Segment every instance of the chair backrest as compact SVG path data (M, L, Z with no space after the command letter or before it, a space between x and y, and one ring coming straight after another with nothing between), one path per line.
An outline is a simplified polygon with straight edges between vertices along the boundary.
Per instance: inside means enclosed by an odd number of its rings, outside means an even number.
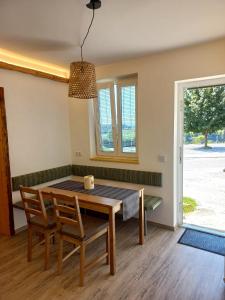
M79 204L77 196L69 196L60 194L52 193L51 194L51 198L53 199L55 215L56 217L57 226L59 230L65 225L68 225L78 230L79 234L79 235L82 239L84 236L84 230L81 216Z
M34 216L37 216L41 218L46 225L48 224L48 220L43 198L39 190L33 189L28 187L20 186L20 192L21 196L24 206L27 222L30 223L30 219Z

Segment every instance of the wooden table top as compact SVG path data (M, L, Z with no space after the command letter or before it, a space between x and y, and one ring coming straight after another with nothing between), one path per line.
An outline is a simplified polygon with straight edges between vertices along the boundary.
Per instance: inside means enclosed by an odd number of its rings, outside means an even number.
M79 201L89 203L91 203L106 207L112 207L117 211L119 211L123 201L114 199L93 195L92 195L81 193L74 191L64 190L51 187L45 187L40 189L40 191L44 194L54 192L52 193L62 194L70 196L77 196L79 200ZM108 180L95 179L95 183L103 185L130 189L141 192L145 189L143 187L139 185L121 182L110 181ZM83 182L83 177L75 176L73 176L70 180L78 181L79 182Z
M137 191L141 191L145 189L144 188L143 185L136 184L123 182L111 180L99 179L95 178L94 180L96 184L100 184L102 185L115 187L119 188L130 189ZM82 182L84 181L83 177L77 176L72 176L70 180L79 181L77 182Z
M122 201L98 196L81 193L74 191L64 190L51 187L44 187L46 188L41 188L40 191L44 194L54 193L59 194L71 196L77 196L79 200L79 201L91 203L96 204L107 207L115 207L122 204Z
M115 210L118 211L122 204L122 201L98 196L88 195L83 193L79 193L71 191L63 190L58 189L49 187L43 187L39 189L44 193L48 193L52 192L60 194L66 194L72 196L77 195L80 200L81 201L98 204L102 206L109 207L114 207ZM104 185L122 188L132 189L140 192L140 193L144 190L143 186L135 184L129 183L119 182L107 180L99 179L95 179L95 183ZM24 207L22 201L20 201L16 203L15 202L13 206L19 209L24 209ZM74 176L71 178L66 180L72 180L76 181L83 182L83 177L78 176Z

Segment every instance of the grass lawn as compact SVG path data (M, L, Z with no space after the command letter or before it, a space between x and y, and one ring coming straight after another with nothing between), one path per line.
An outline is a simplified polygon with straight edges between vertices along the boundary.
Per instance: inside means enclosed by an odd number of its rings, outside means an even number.
M184 214L190 213L196 210L197 204L196 200L192 198L188 197L183 197L183 210Z

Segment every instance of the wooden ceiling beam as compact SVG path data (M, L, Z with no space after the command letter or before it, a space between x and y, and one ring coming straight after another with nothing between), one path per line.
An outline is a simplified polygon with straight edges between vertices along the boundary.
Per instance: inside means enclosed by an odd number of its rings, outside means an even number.
M0 68L15 71L20 72L38 77L39 77L47 79L64 83L68 83L70 79L62 77L45 72L32 69L15 65L0 61Z

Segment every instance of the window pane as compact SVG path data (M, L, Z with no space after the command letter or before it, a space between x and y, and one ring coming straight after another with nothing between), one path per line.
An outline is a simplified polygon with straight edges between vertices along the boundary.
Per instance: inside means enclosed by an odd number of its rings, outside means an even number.
M110 152L110 151L114 151L113 134L112 119L111 107L110 96L110 88L106 88L104 89L100 89L98 92L98 97L99 117L99 123L100 143L101 151Z
M136 107L135 86L123 86L125 87L121 87L121 114L122 118L121 122L122 138L122 152L128 153L132 153L136 152Z

